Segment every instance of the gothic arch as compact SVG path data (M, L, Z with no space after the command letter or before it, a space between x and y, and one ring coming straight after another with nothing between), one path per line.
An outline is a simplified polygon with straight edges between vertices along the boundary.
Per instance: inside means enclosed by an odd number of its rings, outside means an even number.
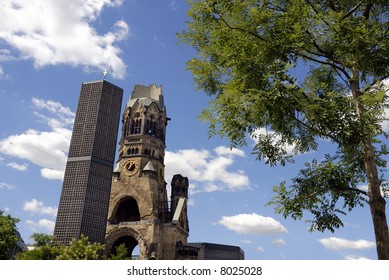
M132 254L132 250L138 245L140 250L140 258L143 259L145 254L148 250L147 242L139 231L133 228L129 227L120 227L114 229L107 233L105 244L105 254L108 256L113 253L115 253L116 248L114 248L122 243L124 243L129 251L129 255Z
M118 201L117 201L109 219L110 222L116 224L122 222L131 222L140 221L141 218L139 208L137 201L134 197L130 196L124 196Z

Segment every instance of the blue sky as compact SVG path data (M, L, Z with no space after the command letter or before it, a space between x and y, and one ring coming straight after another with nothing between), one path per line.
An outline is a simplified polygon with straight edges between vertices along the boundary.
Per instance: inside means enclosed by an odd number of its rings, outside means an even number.
M166 180L169 184L173 174L180 173L190 179L189 210L190 242L210 242L238 245L245 251L246 259L376 259L373 229L368 206L355 210L344 218L345 227L333 233L309 233L307 223L284 218L274 213L274 208L265 205L273 196L272 187L295 176L304 163L314 158L321 159L326 152L333 152L332 143L321 141L319 151L296 156L296 163L281 167L272 168L257 161L251 153L254 141L248 138L248 147L230 150L227 141L218 137L208 138L208 125L196 119L209 100L206 95L196 91L190 72L186 71L185 62L194 56L194 51L185 45L178 45L177 33L185 29L187 3L182 0L49 0L2 0L0 4L0 97L0 209L20 219L18 227L25 241L29 242L29 236L35 232L52 233L62 185L62 179L81 82L102 80L104 68L109 70L106 79L124 89L123 108L135 84L162 84L168 116L172 119L167 126L166 151Z

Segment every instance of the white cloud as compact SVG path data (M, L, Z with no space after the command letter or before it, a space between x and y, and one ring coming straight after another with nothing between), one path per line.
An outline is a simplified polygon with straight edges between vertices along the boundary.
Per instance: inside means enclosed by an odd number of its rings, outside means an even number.
M190 149L179 150L174 152L170 151L166 151L165 161L166 169L165 168L167 181L175 174L181 174L186 177L190 178L190 190L191 194L202 192L211 192L223 190L234 191L249 189L249 179L243 170L229 171L228 168L234 164L236 157L245 157L244 151L237 149L230 149L226 147L220 146L211 151L203 149L202 150Z
M169 3L169 8L175 11L176 10L178 9L178 5L176 0L170 0Z
M273 240L271 243L272 245L277 246L282 246L286 245L286 241L283 239L275 239L277 240Z
M0 189L13 189L16 187L13 185L11 185L7 183L1 182L0 183Z
M0 153L21 159L27 160L42 168L40 173L44 178L51 179L62 179L66 163L72 130L71 130L74 120L75 114L68 108L55 101L33 98L32 103L34 114L51 128L51 131L38 131L34 129L28 129L23 133L16 135L11 135L4 139L0 140Z
M250 214L240 214L233 216L223 216L221 220L218 223L224 226L228 229L234 231L238 233L258 235L268 235L282 233L288 233L287 229L279 222L270 217L265 217L255 213Z
M388 181L383 181L380 187L381 195L384 197L388 196L387 195L388 190L385 189L384 184L388 184ZM364 185L357 186L359 187L357 188L363 191L368 192L368 185L366 184Z
M130 34L129 26L122 20L116 22L109 33L101 34L93 27L93 23L97 20L105 7L119 7L124 0L53 0L49 1L35 0L2 0L0 4L0 17L2 21L0 28L0 38L5 43L0 50L0 60L32 60L36 69L48 65L67 64L73 66L80 66L88 69L92 68L101 70L106 68L110 70L115 78L125 78L126 65L120 56L122 52L117 43L126 39Z
M40 110L44 110L50 113L56 117L48 117L39 113L35 111L34 112L37 116L41 118L49 124L53 129L67 127L72 125L75 117L75 113L71 111L69 107L64 107L61 103L50 100L39 99L34 97L32 99L32 104L34 108Z
M373 242L365 240L349 240L341 238L333 237L329 237L331 238L325 238L317 240L322 244L322 245L328 249L335 250L352 249L359 250L370 249L375 247L376 246L375 242Z
M47 168L44 168L40 170L41 174L41 176L47 179L52 180L63 180L64 175L64 171L60 170L56 170Z
M7 166L10 167L19 171L27 171L28 167L28 164L27 163L19 164L15 162L10 162L12 163L8 163Z
M351 255L347 255L346 257L345 255L345 259L348 260L368 260L370 259L362 256Z
M265 249L263 247L259 246L256 248L256 251L259 253L264 253L265 251Z
M274 145L278 145L278 144L281 140L281 134L275 132L271 130L267 130L266 128L261 128L254 131L253 136L255 136L250 138L255 142L253 143L257 143L257 141L255 138L255 137L259 137L261 135L267 135L272 137L272 144ZM281 145L288 155L292 155L296 153L295 149L296 147L297 146L293 144L289 145L284 144L286 145Z
M187 200L187 205L190 206L195 206L195 200L191 198Z
M39 232L43 230L48 233L51 234L53 233L55 225L55 222L47 219L41 219L37 222L35 222L31 220L27 220L26 223L28 228L34 232Z
M0 141L0 152L4 154L28 160L37 165L43 167L47 167L59 170L63 170L66 163L66 156L65 151L67 151L69 146L69 139L66 139L63 134L54 131L48 132L41 132L31 129L30 129L19 135L12 135Z
M245 244L250 244L253 242L250 240L241 240L238 242Z
M246 157L244 151L236 148L231 148L224 146L219 146L214 149L215 153L219 156L225 156L234 157L232 156Z
M57 215L57 211L58 209L53 207L47 206L44 205L42 201L39 201L35 199L30 200L32 201L25 201L22 209L33 214L44 214L52 216L56 217L55 216Z

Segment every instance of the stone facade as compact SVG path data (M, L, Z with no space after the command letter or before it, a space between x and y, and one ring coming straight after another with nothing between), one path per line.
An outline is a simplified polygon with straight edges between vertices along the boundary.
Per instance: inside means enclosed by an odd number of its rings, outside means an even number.
M139 259L186 259L178 254L183 251L179 249L186 245L189 232L189 227L187 213L187 203L189 182L187 178L180 175L174 175L172 182L171 206L169 205L166 184L164 176L165 139L167 122L168 120L162 94L162 88L155 85L145 86L137 85L127 103L122 118L122 132L117 165L113 173L109 206L105 245L107 255L115 253L116 247L122 243L126 245L129 257L131 256L134 248L139 245L140 252ZM196 248L192 249L197 252Z

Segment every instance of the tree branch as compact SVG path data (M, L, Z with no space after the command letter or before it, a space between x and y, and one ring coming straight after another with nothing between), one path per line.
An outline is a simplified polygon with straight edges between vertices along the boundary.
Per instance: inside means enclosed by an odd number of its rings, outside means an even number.
M302 121L294 116L290 114L288 114L289 117L295 121L309 130L313 132L317 135L321 137L326 137L337 143L340 141L335 137L332 135L319 130L318 130Z
M335 62L324 61L317 59L314 58L302 53L299 53L297 54L308 60L310 60L317 63L331 66L332 67L339 70L340 71L345 75L347 79L349 79L351 78L347 72L342 68L335 64Z
M381 82L386 79L389 78L389 74L379 79L374 81L369 85L362 90L364 93L366 90L370 90L378 81Z
M373 4L370 0L369 2L366 6L366 8L364 12L363 11L363 16L368 20L370 16L370 11L373 5Z
M257 35L257 34L247 30L240 27L233 27L230 25L229 24L220 14L218 14L220 18L225 24L229 29L233 30L237 30L242 32L247 33L262 41L266 41L265 39Z
M315 7L309 0L305 0L305 2L307 2L316 14L317 15L321 14L319 12ZM322 18L320 19L328 26L332 26Z
M343 16L341 20L343 20L350 16L355 10L359 8L363 2L364 1L360 1L355 7L350 10L347 14Z
M338 187L331 187L330 190L333 190L343 192L347 191L348 193L348 191L352 192L356 192L364 195L367 197L368 197L368 193L362 190L356 188L346 187L336 188Z
M331 57L327 52L323 50L315 40L314 37L309 30L306 30L306 32L310 37L314 46L319 52L323 54L322 56L326 57L327 58L331 58Z

